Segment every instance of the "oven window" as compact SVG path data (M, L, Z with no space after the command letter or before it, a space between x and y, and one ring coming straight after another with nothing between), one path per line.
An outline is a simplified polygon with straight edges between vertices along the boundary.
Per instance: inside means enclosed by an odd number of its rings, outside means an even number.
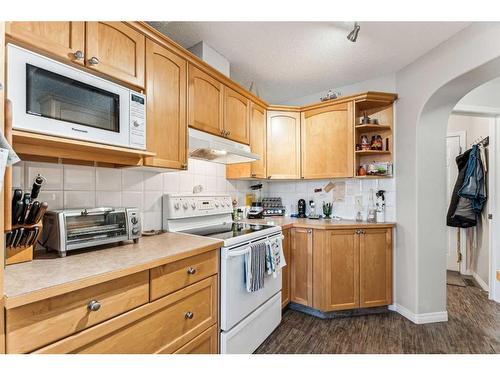
M29 114L83 125L119 133L119 95L103 90L26 63L26 82L27 88L26 93L26 112Z
M114 238L127 235L126 222L126 217L125 212L114 212L105 210L101 213L92 213L85 216L69 216L65 218L66 222L67 234L66 240L69 245L83 243L90 241L95 241L106 240L110 238Z

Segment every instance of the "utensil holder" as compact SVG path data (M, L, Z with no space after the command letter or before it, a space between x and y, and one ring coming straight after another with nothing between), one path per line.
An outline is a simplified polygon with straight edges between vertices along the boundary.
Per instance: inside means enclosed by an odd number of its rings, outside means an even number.
M13 264L31 261L33 260L33 254L34 248L42 232L43 225L41 220L37 223L33 224L17 224L12 226L11 230L13 231L20 228L24 228L26 230L30 230L36 227L40 228L36 237L33 242L33 245L29 246L6 247L5 260L5 265L11 265Z

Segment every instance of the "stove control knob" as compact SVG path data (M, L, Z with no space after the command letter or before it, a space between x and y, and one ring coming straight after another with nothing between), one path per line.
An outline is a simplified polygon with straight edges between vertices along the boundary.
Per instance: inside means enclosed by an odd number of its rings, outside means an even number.
M174 207L177 211L180 207L180 203L179 202L175 202L174 205Z
M196 202L195 201L191 201L191 205L192 209L195 209L196 207Z
M219 201L215 201L214 204L217 209L219 206Z
M188 203L186 202L183 203L183 208L186 209L188 208Z

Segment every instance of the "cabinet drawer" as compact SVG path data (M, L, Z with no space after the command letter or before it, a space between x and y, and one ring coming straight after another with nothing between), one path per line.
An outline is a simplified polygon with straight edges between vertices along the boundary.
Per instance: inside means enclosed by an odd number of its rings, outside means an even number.
M31 351L56 341L147 303L149 296L149 287L148 270L72 292L8 310L6 315L7 347L8 353L22 353ZM90 301L98 301L101 306L97 311L91 311L89 307Z
M151 300L155 300L166 295L199 281L217 273L218 267L218 251L211 251L151 269L150 278L150 292Z
M215 325L210 328L198 336L176 351L174 354L218 354L217 341L218 343L217 325Z
M218 313L217 290L217 276L212 276L165 297L110 320L41 349L35 353L49 353L53 354L66 353L116 354L131 354L172 353L185 345L212 326L216 325Z

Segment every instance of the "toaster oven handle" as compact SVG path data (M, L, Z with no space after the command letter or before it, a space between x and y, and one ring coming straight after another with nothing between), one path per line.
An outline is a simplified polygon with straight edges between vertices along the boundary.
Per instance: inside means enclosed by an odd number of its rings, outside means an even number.
M87 216L94 215L107 214L115 211L115 209L111 208L97 208L95 209L91 209L89 210L85 209L82 211L81 212L81 216Z

